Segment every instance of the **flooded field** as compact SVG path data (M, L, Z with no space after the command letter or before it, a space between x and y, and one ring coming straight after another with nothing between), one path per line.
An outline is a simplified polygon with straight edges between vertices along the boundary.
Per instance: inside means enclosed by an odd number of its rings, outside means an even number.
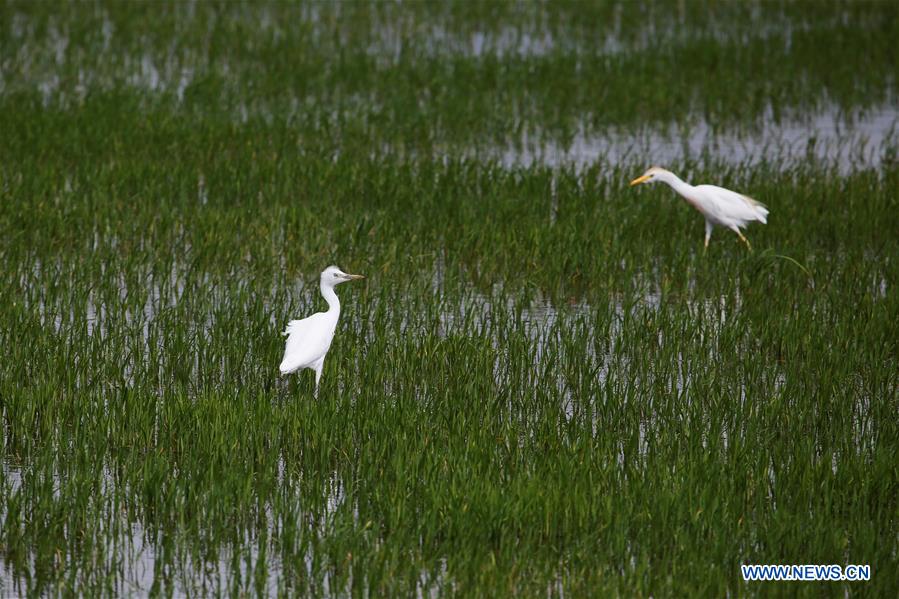
M0 261L6 285L0 286L0 597L69 595L592 596L897 595L899 272L899 107L896 84L899 11L891 3L706 3L674 1L609 4L330 3L282 4L5 4L0 9ZM694 183L713 183L748 194L769 206L768 224L748 227L752 253L730 232L717 229L704 253L702 217L666 187L628 187L650 164L662 164ZM285 323L323 309L317 275L331 263L368 278L337 290L343 309L316 399L312 372L279 377ZM745 583L740 564L871 564L869 582Z
M886 162L896 161L895 150L899 144L899 111L892 104L846 117L833 109L775 121L770 112L754 124L744 128L733 128L717 131L708 121L701 119L691 123L656 127L640 130L613 127L603 131L590 133L583 126L570 138L561 143L553 137L524 131L519 139L511 140L504 146L469 151L466 155L475 158L498 161L507 168L541 166L582 170L598 164L631 163L649 157L651 164L718 163L733 167L788 170L811 164L844 174L853 171L879 168Z

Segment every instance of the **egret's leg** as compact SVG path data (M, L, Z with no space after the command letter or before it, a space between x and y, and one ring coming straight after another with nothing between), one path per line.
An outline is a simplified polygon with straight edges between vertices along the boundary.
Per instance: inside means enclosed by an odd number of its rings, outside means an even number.
M752 251L752 247L750 243L746 237L742 233L738 226L734 225L730 227L728 227L736 233L741 241L746 244L750 252Z
M314 397L318 398L317 397L320 384L320 379L322 374L323 368L323 359L316 362L313 366L315 373L315 386Z
M709 244L711 233L712 235L713 225L709 221L705 221L705 229L704 254L705 254L707 250Z

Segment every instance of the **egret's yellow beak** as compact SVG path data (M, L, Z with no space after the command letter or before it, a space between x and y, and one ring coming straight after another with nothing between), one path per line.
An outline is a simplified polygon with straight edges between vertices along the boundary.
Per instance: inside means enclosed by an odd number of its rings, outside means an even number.
M634 186L645 182L651 178L651 175L643 175L631 181L629 185Z
M362 275L352 274L347 274L345 275L348 281L349 280L356 280L363 279L366 277Z

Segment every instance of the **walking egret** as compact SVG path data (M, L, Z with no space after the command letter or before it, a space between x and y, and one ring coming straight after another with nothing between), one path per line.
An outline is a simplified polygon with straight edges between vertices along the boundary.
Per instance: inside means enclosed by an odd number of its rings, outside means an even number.
M320 274L320 292L328 304L328 310L303 319L290 321L282 335L287 337L284 356L279 368L282 376L306 368L315 370L315 392L317 396L324 361L333 339L340 312L340 303L334 289L336 285L352 280L363 279L362 275L347 274L335 266L329 266Z
M751 251L751 244L741 231L749 222L758 221L766 225L769 212L765 205L745 195L715 185L690 185L668 170L658 167L651 167L641 176L631 181L630 186L660 181L666 183L705 217L705 236L704 251L707 250L713 227L717 225L725 227L735 232Z

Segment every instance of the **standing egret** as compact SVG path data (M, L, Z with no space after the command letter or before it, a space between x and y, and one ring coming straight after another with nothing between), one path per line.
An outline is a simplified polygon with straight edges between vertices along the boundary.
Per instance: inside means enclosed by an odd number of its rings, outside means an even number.
M694 186L685 182L668 170L658 167L651 167L641 176L631 181L630 186L659 181L665 182L705 217L705 236L704 251L707 250L712 230L715 225L723 226L735 232L751 251L751 245L740 229L745 228L748 223L756 220L766 225L769 212L765 205L745 195L715 185L702 185Z
M315 372L315 392L317 396L324 361L334 336L340 312L340 303L334 289L335 285L352 280L363 279L362 275L347 274L335 266L329 266L320 275L320 290L329 307L326 312L320 312L304 319L290 321L282 335L287 337L284 356L279 368L282 376L304 368L312 368Z

